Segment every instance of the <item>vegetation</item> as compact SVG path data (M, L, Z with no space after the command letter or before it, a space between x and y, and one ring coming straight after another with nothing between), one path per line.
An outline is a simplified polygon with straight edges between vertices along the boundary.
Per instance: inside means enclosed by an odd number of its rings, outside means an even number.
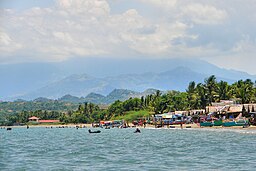
M118 119L124 119L128 121L131 121L137 118L148 117L152 114L157 114L171 111L197 109L205 109L207 105L212 105L213 102L218 102L221 100L234 100L238 103L256 103L256 90L255 83L249 79L245 80L240 80L230 85L227 82L223 81L218 82L215 76L213 75L205 79L204 83L200 83L190 82L185 92L172 91L162 94L159 90L152 94L138 98L133 98L123 101L118 100L113 103L106 109L102 109L97 105L85 102L84 104L76 105L66 102L60 102L56 101L31 103L23 102L4 102L0 103L0 124L4 122L13 123L19 122L20 123L26 123L28 118L31 116L37 116L42 119L60 119L61 122L68 123L86 123L97 122L101 120ZM20 103L26 103L26 105L20 108Z
M139 111L132 111L124 112L126 113L122 116L119 116L111 118L111 120L122 120L122 119L128 122L131 122L140 118L147 118L151 117L152 113L146 110L141 110Z

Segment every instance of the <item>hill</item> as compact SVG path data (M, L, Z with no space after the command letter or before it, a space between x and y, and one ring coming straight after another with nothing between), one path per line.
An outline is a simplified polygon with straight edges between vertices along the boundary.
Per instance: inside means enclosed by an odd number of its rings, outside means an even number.
M189 81L204 82L202 81L207 77L214 74L219 79L225 80L231 83L240 79L248 79L256 80L256 76L244 72L224 69L209 63L202 60L176 59L149 59L145 58L137 59L119 59L90 58L86 59L82 59L57 63L48 63L40 64L34 63L20 64L0 65L0 76L1 80L0 89L2 90L0 93L0 100L12 100L20 98L26 100L30 100L39 97L44 97L53 99L57 99L67 94L79 97L85 97L92 92L106 96L114 89L126 89L140 92L146 90L144 89L153 88L163 90L175 90L184 91Z

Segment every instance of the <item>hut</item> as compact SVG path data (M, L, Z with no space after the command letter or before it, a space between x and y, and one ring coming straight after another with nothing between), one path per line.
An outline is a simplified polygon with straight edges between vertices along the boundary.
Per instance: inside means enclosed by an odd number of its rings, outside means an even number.
M40 118L36 117L37 116L33 116L27 119L29 119L29 122L37 122L38 123Z

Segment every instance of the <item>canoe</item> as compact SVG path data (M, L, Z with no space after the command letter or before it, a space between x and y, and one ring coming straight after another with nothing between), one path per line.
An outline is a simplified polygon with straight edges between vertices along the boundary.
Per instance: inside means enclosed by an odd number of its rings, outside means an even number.
M200 125L202 127L207 127L218 126L222 126L223 123L222 120L215 120L214 122L210 121L201 122Z
M91 133L101 133L101 131L99 130L95 131L91 131L89 128L88 132Z
M233 121L229 122L224 122L223 125L225 127L238 126L243 126L249 124L245 121Z
M215 120L214 122L214 126L222 126L223 123L222 120Z
M212 127L214 124L211 122L201 122L200 125L200 127Z

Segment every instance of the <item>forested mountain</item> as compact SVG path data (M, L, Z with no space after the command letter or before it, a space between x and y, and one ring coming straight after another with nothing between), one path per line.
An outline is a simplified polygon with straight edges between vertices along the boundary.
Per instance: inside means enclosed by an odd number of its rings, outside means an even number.
M201 60L179 59L150 59L146 58L136 59L123 59L87 58L77 60L58 63L49 63L39 64L35 63L17 64L12 64L0 65L0 76L1 80L0 89L0 100L14 100L20 98L28 100L34 99L38 97L43 97L56 99L68 94L79 97L83 96L84 97L91 93L101 94L105 96L115 89L128 89L134 91L144 91L145 89L152 88L163 90L173 90L185 91L185 85L192 80L196 82L200 82L204 81L204 78L214 74L218 80L225 80L231 83L240 79L248 79L256 80L255 76L243 72L221 68L207 62Z
M79 97L83 96L84 97L91 93L101 94L104 96L106 96L114 90L121 89L128 89L132 91L140 92L150 88L158 89L163 91L170 90L184 91L186 89L186 85L192 80L196 82L201 82L209 75L199 73L192 70L186 67L177 67L177 68L163 72L157 73L130 74L121 75L109 77L99 78L93 77L85 74L79 75L72 75L61 80L48 85L35 91L29 93L21 97L25 99L32 99L38 97L44 97L54 99L56 99L68 94ZM229 82L233 82L236 80L226 79L228 78L216 77L219 79ZM105 100L101 101L104 103L109 103L113 101L111 95L107 98L108 102ZM133 92L129 92L129 93L133 94ZM103 97L97 97L100 99ZM117 97L122 99L122 97Z

